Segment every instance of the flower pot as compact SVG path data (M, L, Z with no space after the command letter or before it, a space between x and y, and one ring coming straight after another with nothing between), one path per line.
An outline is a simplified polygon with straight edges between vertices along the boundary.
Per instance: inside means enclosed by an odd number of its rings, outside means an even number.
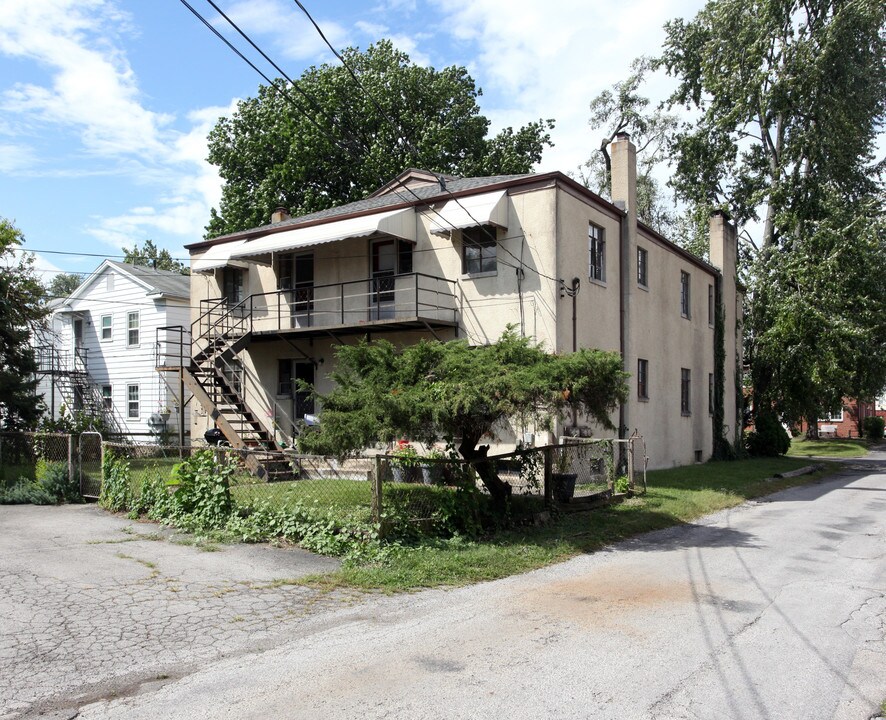
M566 503L570 502L574 494L577 477L577 473L553 473L551 477L552 481L553 497L557 502Z
M442 485L444 465L441 463L435 463L421 466L422 480L423 484L428 485Z
M414 483L418 481L419 475L419 467L404 467L392 466L393 481L399 483Z

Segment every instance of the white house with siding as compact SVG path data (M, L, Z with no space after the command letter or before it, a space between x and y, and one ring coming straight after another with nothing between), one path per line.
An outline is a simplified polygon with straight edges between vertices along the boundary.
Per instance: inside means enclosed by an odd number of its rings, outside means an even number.
M182 392L178 378L172 374L158 372L156 366L168 364L162 354L176 352L179 331L166 331L161 328L189 326L189 277L175 272L105 260L68 298L54 302L49 330L36 347L38 362L38 394L42 395L48 414L57 420L62 413L85 410L102 417L113 432L137 441L162 438L174 442L179 436L179 427L187 430L190 421L187 404L190 394L185 392L184 424L182 420ZM183 336L184 353L188 354L189 340Z

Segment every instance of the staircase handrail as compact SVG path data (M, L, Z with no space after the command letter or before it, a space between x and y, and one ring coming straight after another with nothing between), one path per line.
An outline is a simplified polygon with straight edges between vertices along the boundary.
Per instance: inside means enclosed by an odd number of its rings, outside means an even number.
M229 363L224 357L222 352L218 352L211 360L216 365L220 363L231 373L242 370L245 378L251 381L254 385L263 390L264 388L258 375L244 365L237 369ZM278 402L275 398L270 398L274 415L272 421L274 425L273 432L268 432L272 437L276 438L279 427L276 420L277 416L282 416L289 424L294 432L297 426L290 416ZM247 409L249 406L245 401L245 392L238 398ZM288 435L288 445L293 447L295 435ZM256 416L257 421L261 425L268 431L258 416ZM281 432L281 435L286 438L286 434ZM230 388L232 394L237 394L233 392L233 388Z

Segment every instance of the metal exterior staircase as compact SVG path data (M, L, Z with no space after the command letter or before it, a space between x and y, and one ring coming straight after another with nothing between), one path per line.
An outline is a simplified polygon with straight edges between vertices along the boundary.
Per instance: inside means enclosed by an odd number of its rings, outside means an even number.
M192 324L192 338L199 349L181 369L185 384L209 414L231 447L245 451L245 462L251 473L266 481L293 479L293 472L289 462L282 455L283 448L277 440L274 433L267 429L246 402L243 391L243 368L236 356L249 345L251 338L251 319L245 310L244 302L231 307L216 305Z
M52 377L52 389L58 391L67 408L72 412L83 412L87 417L100 418L108 430L119 435L121 440L126 440L123 430L114 413L105 406L100 387L93 381L88 371L88 356L85 348L78 348L72 353L59 350L52 345L37 347L36 356L38 366L37 375Z

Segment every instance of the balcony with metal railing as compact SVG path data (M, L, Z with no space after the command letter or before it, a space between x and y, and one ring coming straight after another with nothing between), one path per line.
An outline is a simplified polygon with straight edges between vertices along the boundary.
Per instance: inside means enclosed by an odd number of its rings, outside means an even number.
M287 334L316 335L334 331L345 332L366 332L370 330L402 330L422 328L451 328L457 325L458 301L455 281L419 273L410 273L345 282L301 287L250 295L238 304L232 305L223 298L202 300L200 318L193 331L198 338L209 331L235 336L250 333L254 336Z

